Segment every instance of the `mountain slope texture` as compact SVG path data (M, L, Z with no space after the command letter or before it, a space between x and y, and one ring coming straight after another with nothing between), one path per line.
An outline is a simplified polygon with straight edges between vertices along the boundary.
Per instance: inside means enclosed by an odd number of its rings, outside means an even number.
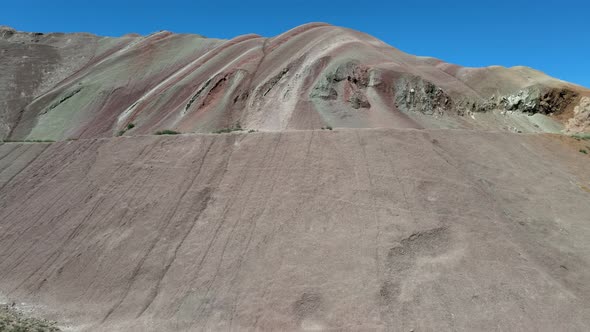
M0 157L0 302L58 323L62 329L87 331L284 330L470 331L475 330L590 331L590 90L525 67L465 68L436 59L409 55L365 34L321 23L310 23L271 38L245 34L229 41L163 31L146 36L101 37L88 34L28 33L0 27Z

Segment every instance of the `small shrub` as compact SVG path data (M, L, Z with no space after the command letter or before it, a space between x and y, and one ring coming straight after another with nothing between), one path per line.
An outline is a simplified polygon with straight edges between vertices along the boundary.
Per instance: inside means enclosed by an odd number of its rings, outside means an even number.
M129 123L126 128L127 128L127 130L133 129L135 126L135 124L131 123Z
M243 130L239 122L237 122L233 127L223 128L212 132L218 134L225 133L230 133L234 131L243 131Z
M328 130L332 130L334 129L330 126L327 126L326 129Z
M220 129L213 132L214 133L219 134L224 133L228 133L232 131L230 128L222 128L224 129Z
M256 132L256 130L252 129L251 129L247 132L250 133Z
M580 149L579 152L585 154L589 153L584 149Z
M117 136L123 136L121 135L125 134L126 131L124 130L120 130L117 134Z
M154 134L157 135L175 135L180 134L182 133L172 130L165 129L167 130L158 131Z

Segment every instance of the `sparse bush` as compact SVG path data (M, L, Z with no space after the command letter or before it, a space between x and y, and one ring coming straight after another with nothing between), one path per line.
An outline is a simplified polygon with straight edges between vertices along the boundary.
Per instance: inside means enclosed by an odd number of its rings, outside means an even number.
M256 132L256 130L252 129L251 129L247 132L250 133Z
M173 130L169 130L167 129L165 130L158 131L154 134L157 135L175 135L180 134L182 133Z
M584 149L580 149L579 152L585 154L589 153Z
M224 133L228 133L232 131L232 129L230 128L222 128L224 129L220 129L213 132L214 133L219 134Z
M223 128L212 132L218 134L226 133L230 133L236 131L243 131L243 130L239 122L237 122L233 127Z
M328 130L332 130L334 129L330 126L327 126L326 129Z
M127 131L135 127L135 124L131 123L129 123L125 128L125 129L118 131L116 136L123 136L126 132Z

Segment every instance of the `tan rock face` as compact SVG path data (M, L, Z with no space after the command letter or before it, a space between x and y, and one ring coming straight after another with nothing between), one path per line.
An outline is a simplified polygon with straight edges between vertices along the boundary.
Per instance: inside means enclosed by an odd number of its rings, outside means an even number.
M574 108L574 116L568 122L567 127L567 131L575 133L586 132L590 131L590 97L582 97L579 104Z

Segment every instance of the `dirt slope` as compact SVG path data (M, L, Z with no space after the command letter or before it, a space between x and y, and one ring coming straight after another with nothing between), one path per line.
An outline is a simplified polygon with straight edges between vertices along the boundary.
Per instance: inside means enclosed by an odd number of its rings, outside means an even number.
M318 129L325 126L359 128L454 128L532 132L556 132L565 129L577 132L588 131L590 120L590 90L554 79L530 68L512 67L465 68L435 59L408 55L364 33L320 23L310 23L271 38L248 34L229 40L211 39L196 35L181 35L163 31L145 37L135 36L109 38L83 34L39 34L18 32L8 28L0 28L0 70L9 74L0 76L0 138L21 139L52 139L112 137L132 123L136 126L125 135L151 134L158 130L171 129L183 132L207 132L239 125L245 128L269 131L292 129Z
M69 141L47 144L0 144L0 293L18 303L36 303L41 314L77 329L97 331L228 330L295 330L326 329L349 330L556 330L585 331L590 329L590 223L590 157L577 151L586 142L558 136L495 133L466 130L346 129L336 130L216 135L147 136Z

